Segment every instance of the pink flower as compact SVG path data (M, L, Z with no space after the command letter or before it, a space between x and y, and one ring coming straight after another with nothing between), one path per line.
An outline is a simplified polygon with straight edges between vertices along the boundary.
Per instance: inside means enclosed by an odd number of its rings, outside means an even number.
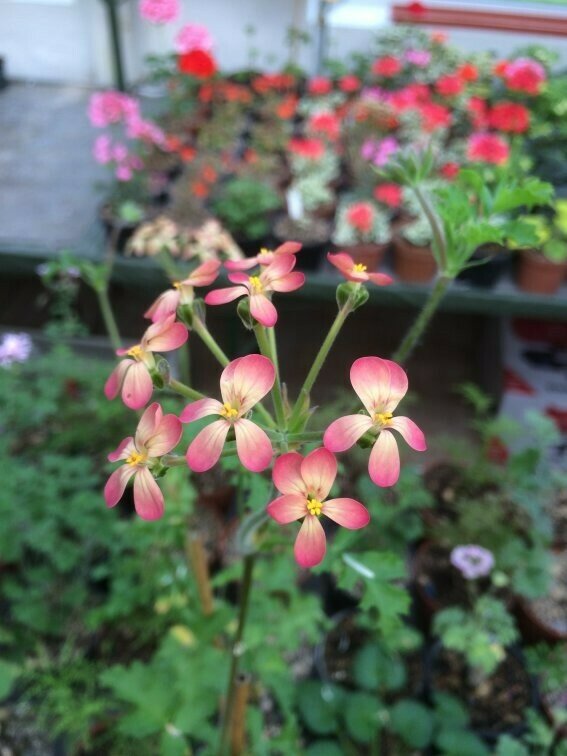
M402 186L394 183L385 183L376 186L373 192L373 195L376 200L392 208L397 208L401 205L403 198Z
M266 327L273 327L277 321L277 312L268 295L272 292L291 292L301 287L305 281L305 277L303 273L292 271L296 263L295 255L283 254L277 256L259 275L249 276L244 273L236 272L229 275L229 280L238 285L213 291L207 294L205 302L211 305L225 304L247 294L250 302L250 312L253 318Z
M332 84L331 80L326 77L322 76L316 76L311 79L308 83L308 93L312 95L324 95L330 93L332 90Z
M342 77L339 81L338 86L341 91L345 93L350 93L357 92L361 87L361 83L360 79L356 76L352 74L347 74Z
M129 480L134 476L134 501L136 512L144 520L154 520L163 516L164 506L163 496L151 472L152 462L172 450L179 442L182 432L182 424L174 414L163 415L162 409L158 403L153 403L144 412L138 424L135 437L126 437L114 452L108 455L109 461L125 460L124 464L112 473L104 488L104 497L108 507L114 507L122 497Z
M118 165L115 171L115 176L118 181L123 182L127 182L131 180L133 176L133 172L130 166L126 165Z
M394 56L387 55L383 57L376 59L371 66L371 71L376 75L386 78L390 78L396 76L401 71L402 66L400 59Z
M545 68L538 62L529 58L519 58L504 67L503 74L505 85L512 91L522 92L531 95L536 95L540 93L541 89L547 78Z
M188 405L180 415L181 422L191 422L207 416L216 415L220 418L201 430L190 445L186 455L188 466L195 472L203 472L213 467L219 459L229 431L233 430L235 438L238 457L245 468L254 472L260 472L270 465L273 453L271 443L265 432L245 416L272 388L275 378L275 369L269 358L259 355L253 354L232 361L223 371L220 382L222 402L211 398L205 398Z
M249 257L239 260L230 260L225 263L225 268L231 271L238 271L247 270L257 265L266 266L273 262L276 258L282 255L294 255L301 250L302 244L288 240L273 251L263 248L260 250L259 254L253 257Z
M507 142L501 137L495 134L483 133L477 133L471 135L468 140L466 153L469 160L483 162L498 165L505 164L509 157L509 147Z
M325 152L325 145L320 139L310 138L303 138L297 137L290 140L288 144L288 150L293 154L305 159L317 161L322 158Z
M121 392L122 399L125 405L134 410L142 408L150 399L153 389L153 384L150 370L155 367L154 352L166 352L179 348L188 338L187 328L181 323L175 322L175 314L160 322L151 324L145 332L140 343L128 349L122 349L117 352L118 356L126 355L131 358L120 361L109 377L104 388L105 396L109 399L113 399Z
M381 286L390 284L394 281L390 276L382 273L367 273L367 266L355 263L352 257L346 253L341 252L336 254L328 253L327 257L330 263L335 266L348 281L357 283L361 283L370 281Z
M393 137L387 137L381 140L369 139L364 142L361 148L361 157L372 162L375 166L380 167L385 165L389 162L390 158L399 148L399 142Z
M165 133L156 124L151 121L142 119L143 118L135 117L129 120L126 125L126 135L131 139L139 139L147 143L159 146L165 146Z
M358 231L363 234L368 234L372 229L374 222L375 214L373 206L368 202L361 201L352 203L347 209L345 215L347 223Z
M464 90L464 81L457 74L447 74L440 77L435 84L436 91L441 95L445 97L453 97L458 95Z
M340 137L340 120L334 113L326 111L321 111L312 115L309 119L307 126L308 131L312 134L325 137L330 141L334 142Z
M175 21L179 14L179 0L140 0L139 7L140 16L151 23L159 24Z
M370 519L367 509L358 501L348 498L341 498L326 500L337 474L337 463L335 457L326 449L320 448L311 452L304 459L298 452L290 452L279 457L275 463L273 473L273 482L282 495L268 505L267 512L278 524L287 524L296 520L304 519L295 542L294 553L297 563L304 568L314 567L324 559L326 548L326 536L319 519L323 514L338 524L349 529L359 529L366 526Z
M207 28L198 24L186 24L178 33L175 40L175 49L177 53L181 55L189 53L195 50L201 50L207 52L211 52L213 47L213 40Z
M217 277L221 263L216 260L208 260L193 270L188 278L173 283L173 288L161 294L143 316L155 322L162 321L176 313L178 306L192 303L194 296L194 287L202 287L211 285Z
M113 158L113 148L111 139L108 135L104 134L98 136L95 141L93 149L93 155L96 162L103 165L110 163Z
M369 476L376 485L385 487L394 485L398 480L400 468L399 452L393 430L398 431L413 450L422 451L427 449L424 434L413 421L406 417L393 417L393 412L407 391L408 385L407 374L396 363L376 357L364 357L356 360L351 367L350 376L351 384L364 405L368 414L358 414L342 417L331 423L324 435L324 446L332 452L340 452L349 449L367 432L376 437L369 459Z
M423 68L428 66L431 60L431 53L426 50L413 49L407 51L404 56L406 61L417 67Z
M90 98L88 109L88 116L92 125L100 128L139 116L139 104L137 100L121 92L110 91L95 93Z

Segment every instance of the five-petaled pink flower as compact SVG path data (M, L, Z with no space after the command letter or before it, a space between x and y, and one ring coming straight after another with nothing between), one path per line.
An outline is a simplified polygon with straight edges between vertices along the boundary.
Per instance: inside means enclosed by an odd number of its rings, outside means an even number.
M326 549L326 539L324 530L319 520L320 516L324 515L340 525L349 529L360 529L369 523L369 513L362 504L352 498L339 498L326 500L337 474L337 463L333 454L325 448L319 448L309 453L304 459L298 452L291 452L283 455L276 460L273 471L273 482L277 489L283 494L268 505L267 512L278 524L286 524L304 518L295 542L294 551L296 561L302 567L306 568L315 566L323 560Z
M109 462L124 460L124 464L112 473L104 488L104 497L108 507L114 507L122 497L129 480L134 475L134 502L137 515L146 520L156 520L164 514L164 498L151 472L152 462L171 451L179 442L182 432L182 424L174 414L163 415L162 407L157 403L153 403L145 411L140 420L134 437L126 437L114 452L108 455Z
M173 283L173 288L161 294L143 316L150 319L154 322L159 322L175 314L179 305L191 304L194 298L194 287L201 287L208 286L214 282L217 277L221 263L216 260L208 260L193 270L187 278Z
M327 257L330 263L335 266L348 281L357 283L361 283L370 281L381 286L390 284L394 281L389 275L381 273L368 273L366 264L356 263L351 256L343 252L335 254L328 253Z
M139 7L140 16L151 23L160 24L175 21L179 13L179 0L140 0Z
M369 476L376 485L385 487L394 485L399 478L400 462L396 439L392 431L397 430L412 449L423 452L427 448L424 434L413 421L406 417L393 417L393 412L408 390L408 379L403 369L394 362L376 357L364 357L356 360L351 367L350 376L351 384L364 405L368 414L359 414L342 417L331 423L324 435L324 446L332 452L340 452L349 449L367 432L376 437L369 459Z
M186 342L188 335L187 327L181 323L175 321L175 313L162 321L151 325L144 334L140 343L129 348L117 350L117 355L122 356L127 355L130 359L121 360L112 372L105 385L104 391L107 399L114 399L120 392L124 404L130 408L136 410L142 408L150 399L153 389L153 384L150 371L155 365L154 352L165 352L177 349Z
M219 459L229 431L234 430L237 453L242 465L253 472L260 472L270 465L273 453L271 442L265 432L253 422L244 416L271 390L275 379L275 369L269 358L256 354L252 354L232 361L223 371L220 382L222 402L212 398L200 399L188 405L180 415L181 422L191 422L207 416L216 415L220 418L201 430L189 446L186 457L188 465L193 472L203 472L213 467Z
M251 257L247 257L240 260L230 260L225 263L225 268L231 271L238 271L247 270L257 265L266 266L273 262L276 258L282 255L294 255L301 250L302 246L299 242L287 241L272 251L265 248L261 249L258 255Z
M273 327L277 321L277 311L269 297L272 292L291 292L301 287L305 280L304 274L296 271L292 271L296 263L296 257L291 254L276 255L274 260L257 275L250 276L241 272L232 273L228 277L236 286L219 289L208 293L205 299L206 304L219 305L227 303L245 295L249 295L250 307L250 312L253 318L265 327Z

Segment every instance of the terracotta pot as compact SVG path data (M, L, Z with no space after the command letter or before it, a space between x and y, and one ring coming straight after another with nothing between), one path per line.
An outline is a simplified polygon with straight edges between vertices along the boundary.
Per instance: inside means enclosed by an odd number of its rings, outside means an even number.
M382 244L369 243L365 244L359 244L344 248L344 251L350 255L354 259L355 263L365 265L369 272L375 271L379 266L390 246L390 242Z
M561 263L552 263L541 254L534 250L523 250L520 255L520 259L517 274L517 283L520 289L529 293L544 294L553 294L558 291L567 272L567 262Z
M414 283L427 283L433 278L437 270L437 266L430 247L422 247L413 244L401 236L398 236L394 241L394 269L397 276L403 281Z

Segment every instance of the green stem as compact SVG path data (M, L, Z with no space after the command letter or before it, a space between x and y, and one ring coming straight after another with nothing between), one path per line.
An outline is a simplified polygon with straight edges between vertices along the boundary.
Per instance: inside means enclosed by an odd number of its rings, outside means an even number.
M324 431L307 431L307 432L287 434L287 441L292 444L297 443L308 443L314 441L321 441Z
M438 261L441 272L445 273L447 265L446 243L444 233L440 222L429 202L425 195L417 185L413 185L412 188L417 199L431 227L435 249L438 249L439 257Z
M235 686L239 669L240 658L243 652L242 641L248 613L250 592L255 558L255 554L249 554L244 557L243 566L243 574L241 586L238 623L231 654L231 660L228 683L225 709L223 719L219 751L219 756L224 756L229 745L231 720L235 697L236 688Z
M193 389L181 382L171 378L169 382L169 386L172 390L181 395L187 398L191 399L196 400L204 398L203 394Z
M257 324L254 328L254 330L261 354L270 359L274 365L276 372L276 377L272 391L272 396L278 428L282 431L286 429L286 421L284 405L279 376L277 352L272 350L272 340L267 331L274 329L266 329L262 324ZM275 347L275 338L273 342Z
M448 276L441 276L437 280L428 297L420 313L406 334L400 345L392 357L392 361L402 364L406 362L425 330L438 307L448 288L454 279Z
M113 348L115 351L122 348L122 342L114 314L112 308L108 294L108 288L106 286L99 288L95 288L95 289L104 323Z
M192 323L192 328L197 334L208 348L220 364L224 367L229 364L229 357L224 353L203 322L198 316L194 315Z

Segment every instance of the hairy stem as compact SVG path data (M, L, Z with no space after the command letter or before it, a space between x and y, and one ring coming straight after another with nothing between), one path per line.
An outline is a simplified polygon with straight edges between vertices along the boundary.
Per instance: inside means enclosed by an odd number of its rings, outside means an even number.
M105 285L104 287L96 287L95 290L97 296L102 317L113 348L116 351L122 347L122 341L108 294L108 289Z
M438 251L439 257L439 264L442 274L446 273L447 264L446 243L444 233L440 222L429 202L426 196L417 185L413 185L412 188L417 199L430 225L435 246Z
M269 336L269 331L274 329L266 329L262 324L257 324L254 329L256 337L261 354L269 358L274 365L276 372L276 377L272 391L272 396L276 418L277 425L280 430L285 430L286 426L286 421L284 405L279 374L277 353L275 349L275 337Z
M191 399L196 400L204 398L203 394L190 387L178 380L170 378L169 382L169 386L172 390L181 395L187 398Z

